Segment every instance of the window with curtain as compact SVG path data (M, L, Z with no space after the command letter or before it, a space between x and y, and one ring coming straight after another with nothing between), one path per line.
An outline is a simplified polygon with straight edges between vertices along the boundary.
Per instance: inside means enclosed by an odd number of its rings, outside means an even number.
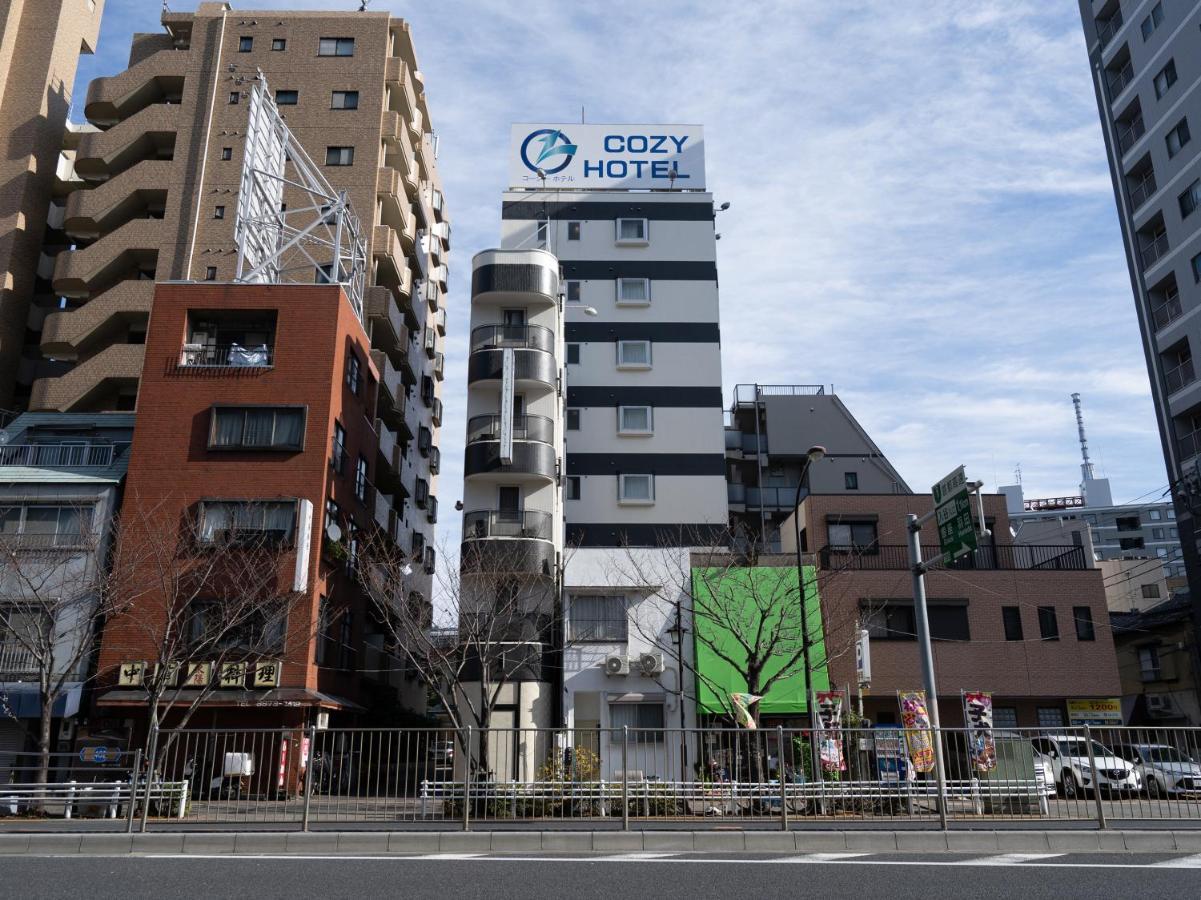
M571 599L569 627L569 639L574 641L623 642L628 641L628 626L627 603L625 595L573 595Z
M17 546L38 547L69 546L78 544L89 527L92 506L85 505L16 505L0 507L0 539Z
M214 449L263 450L302 450L306 410L302 407L264 407L213 407L209 447Z
M662 739L662 730L665 726L664 707L662 703L633 702L616 702L609 704L610 734L611 743L620 743L622 739L622 729L628 727L630 731L629 738L632 743L656 743ZM650 731L644 729L655 729Z
M649 280L641 278L619 278L617 284L617 299L619 303L649 303Z
M646 240L647 230L647 223L645 219L623 218L617 220L617 232L619 241L642 241Z
M269 543L274 544L285 544L291 541L295 529L296 511L296 501L263 501L242 500L238 501L204 501L202 505L199 538L202 543L251 544Z

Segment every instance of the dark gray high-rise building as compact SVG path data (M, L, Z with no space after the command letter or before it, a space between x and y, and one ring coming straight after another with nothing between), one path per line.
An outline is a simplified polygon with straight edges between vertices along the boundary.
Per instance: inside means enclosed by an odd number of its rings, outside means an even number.
M1201 611L1201 469L1201 382L1197 381L1191 347L1201 347L1201 163L1201 6L1193 0L1079 0L1090 60L1159 427L1192 597Z

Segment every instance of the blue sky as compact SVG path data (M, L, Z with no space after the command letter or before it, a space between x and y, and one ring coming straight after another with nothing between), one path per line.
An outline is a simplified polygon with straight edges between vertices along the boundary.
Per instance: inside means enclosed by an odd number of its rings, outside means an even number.
M915 489L922 490L959 463L991 488L1011 481L1019 461L1028 497L1076 493L1080 463L1070 393L1082 393L1093 456L1119 502L1162 493L1167 486L1076 4L1038 0L924 0L920 5L884 0L782 0L747 3L609 0L601 3L490 0L374 1L371 8L409 17L441 147L439 163L454 229L440 501L448 514L460 494L470 256L497 243L509 127L512 121L577 122L583 105L590 122L699 122L706 125L708 180L717 200L733 204L719 219L723 368L727 399L735 383L831 383ZM75 95L82 99L88 79L123 69L132 32L158 30L159 0L108 0L98 54L83 61ZM235 9L357 9L358 0L258 0ZM458 529L449 513L438 527L445 534ZM171 0L174 10L196 4Z

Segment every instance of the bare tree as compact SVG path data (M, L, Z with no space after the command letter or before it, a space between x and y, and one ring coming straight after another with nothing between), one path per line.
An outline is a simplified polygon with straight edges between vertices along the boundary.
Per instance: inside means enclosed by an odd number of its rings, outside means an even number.
M444 709L463 749L470 756L476 753L463 736L468 727L486 732L506 686L544 667L544 654L558 652L558 572L532 563L523 541L464 542L458 567L444 566L436 573L433 601L414 590L414 571L422 564L382 534L366 537L360 551L360 581L384 633L388 651L405 661ZM489 772L488 741L480 741L473 763L479 773ZM455 558L444 549L443 558Z
M175 729L184 728L224 679L244 684L252 661L278 666L295 642L311 640L312 628L307 624L289 627L289 613L300 594L292 590L294 525L284 509L289 501L207 505L203 510L189 509L179 512L168 505L145 506L127 501L114 569L115 588L125 603L125 612L108 623L107 643L136 661L145 698L148 729L146 752L151 772L159 755L158 738L162 723L172 716Z
M72 527L47 533L22 532L0 538L0 578L4 599L0 604L0 656L7 657L1 666L21 668L36 681L39 709L37 784L48 784L51 762L53 709L74 685L87 681L95 673L89 663L99 625L120 609L121 600L114 589L107 557L115 521L100 521L90 502L58 512ZM12 715L8 702L0 705Z

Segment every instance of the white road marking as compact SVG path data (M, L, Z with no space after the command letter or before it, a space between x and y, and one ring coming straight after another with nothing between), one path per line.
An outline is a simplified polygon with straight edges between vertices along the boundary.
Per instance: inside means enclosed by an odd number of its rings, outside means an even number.
M633 851L626 853L596 857L596 861L628 861L651 860L665 859L680 855L679 852Z
M801 863L821 863L836 862L868 856L867 852L825 852L807 854L800 856L775 859L774 862Z
M1201 854L1187 856L1155 863L1152 865L1162 868L1201 868Z
M1061 857L1066 854L1060 853L1009 853L982 857L959 861L958 865L985 866L1009 866L1035 862Z
M450 860L464 860L481 858L487 855L486 852L470 853L459 853L450 852L446 853L434 853L412 856L407 858L421 860L437 860L441 859Z

